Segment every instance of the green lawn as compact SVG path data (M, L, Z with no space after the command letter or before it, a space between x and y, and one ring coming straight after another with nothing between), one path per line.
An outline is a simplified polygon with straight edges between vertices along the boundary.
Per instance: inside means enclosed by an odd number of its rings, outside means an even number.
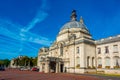
M96 75L105 76L118 77L120 77L120 74L110 74L98 73L92 72L94 73L89 73L87 74L92 74Z
M108 76L116 77L120 77L120 74L98 74L96 75Z

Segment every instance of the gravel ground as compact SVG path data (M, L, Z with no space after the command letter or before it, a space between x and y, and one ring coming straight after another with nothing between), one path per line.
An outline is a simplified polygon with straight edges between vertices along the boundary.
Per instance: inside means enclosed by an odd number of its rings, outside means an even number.
M12 70L8 70L4 71L0 71L0 80L103 80L99 78L94 77L96 76L92 76L78 75L72 74L58 73L43 73L31 71L26 71Z

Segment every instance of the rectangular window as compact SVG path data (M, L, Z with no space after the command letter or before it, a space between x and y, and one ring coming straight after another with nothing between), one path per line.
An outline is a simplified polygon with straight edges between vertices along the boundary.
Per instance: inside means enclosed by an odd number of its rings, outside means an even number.
M51 58L53 55L51 51L51 53Z
M79 47L76 48L77 53L79 53Z
M109 53L109 51L108 46L105 46L105 53Z
M113 45L113 51L114 53L118 52L118 45Z
M98 54L101 54L101 48L98 48Z

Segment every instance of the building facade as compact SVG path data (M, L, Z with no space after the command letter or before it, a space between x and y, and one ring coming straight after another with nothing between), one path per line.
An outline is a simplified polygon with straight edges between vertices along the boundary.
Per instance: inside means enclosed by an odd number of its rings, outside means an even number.
M120 73L119 71L120 59L120 40L120 36L119 35L115 37L110 37L106 39L103 39L96 41L93 39L89 31L84 23L82 16L78 22L76 18L77 17L76 12L77 11L73 10L71 16L71 21L66 23L67 24L63 25L54 42L50 47L45 47L41 48L38 54L38 61L37 65L39 66L40 70L40 72L46 72L44 73L53 72L59 73L58 72L78 73L96 72L99 71L109 72L111 69L113 73L114 72Z

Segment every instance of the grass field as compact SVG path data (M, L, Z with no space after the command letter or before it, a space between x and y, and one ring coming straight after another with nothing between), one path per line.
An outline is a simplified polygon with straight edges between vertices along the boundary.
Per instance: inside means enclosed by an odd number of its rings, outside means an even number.
M120 74L96 74L98 75L107 76L116 77L120 77Z

